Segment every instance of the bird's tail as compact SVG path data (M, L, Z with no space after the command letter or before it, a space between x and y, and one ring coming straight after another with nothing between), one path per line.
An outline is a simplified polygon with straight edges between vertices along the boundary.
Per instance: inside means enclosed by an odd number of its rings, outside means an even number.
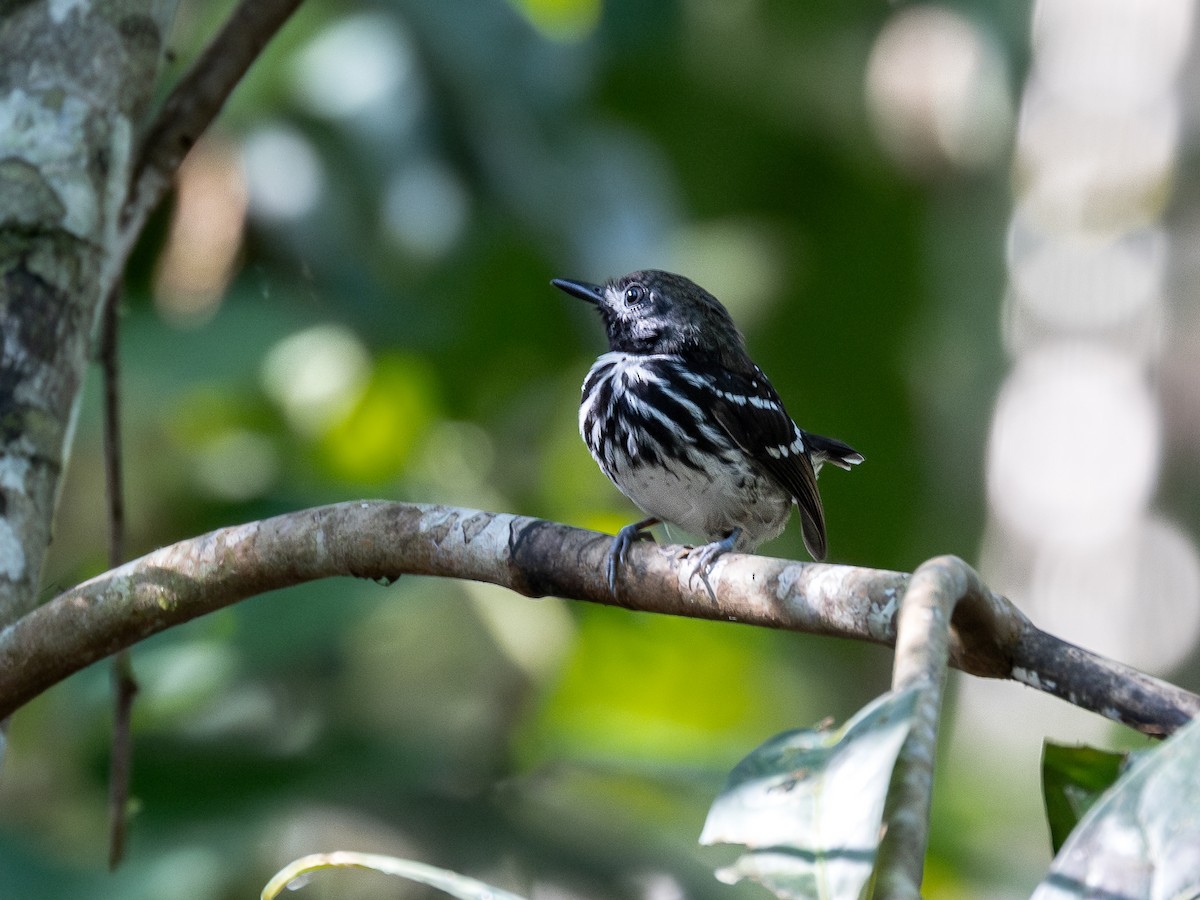
M845 443L836 439L813 434L805 433L804 439L809 448L814 468L819 470L821 463L828 462L846 470L864 461L863 455Z

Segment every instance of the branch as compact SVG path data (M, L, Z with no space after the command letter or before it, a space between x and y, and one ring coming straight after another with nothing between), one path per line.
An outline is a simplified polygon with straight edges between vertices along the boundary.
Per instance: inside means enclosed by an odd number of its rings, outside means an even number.
M6 716L52 685L89 664L164 629L263 592L326 577L345 575L389 581L406 574L461 578L497 584L531 597L552 595L616 606L605 582L604 565L612 537L534 518L445 507L375 501L356 501L305 510L219 530L160 549L71 589L0 632L0 717ZM909 576L894 572L730 554L718 560L710 577L716 602L701 583L693 585L674 551L640 543L632 547L623 573L620 605L633 609L894 644L897 605L908 586ZM966 595L955 609L950 644L951 664L980 677L1012 678L1154 736L1170 733L1200 711L1199 696L1040 632L1006 599L985 589Z
M301 0L242 0L216 35L169 95L143 139L137 164L132 174L131 187L120 221L121 239L120 270L150 215L166 194L183 159L220 111L236 86L269 41L300 4Z
M917 569L910 580L897 617L897 635L892 687L893 692L916 686L919 690L912 727L899 755L885 806L886 833L881 843L877 870L878 896L890 898L919 898L929 834L934 767L940 711L949 656L952 616L957 605L970 599L977 602L985 593L978 575L957 557L946 556L929 560Z

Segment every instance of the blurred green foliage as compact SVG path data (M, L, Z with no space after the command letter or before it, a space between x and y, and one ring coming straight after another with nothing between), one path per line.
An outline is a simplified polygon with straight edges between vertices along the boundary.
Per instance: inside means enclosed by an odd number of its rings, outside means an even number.
M230 523L362 495L473 505L614 530L636 514L593 465L575 431L579 384L604 339L592 313L547 286L554 275L598 279L649 265L679 269L706 285L731 306L755 355L803 426L850 441L868 457L863 468L823 478L833 560L902 570L937 552L974 557L983 516L982 453L987 416L1001 364L997 327L1007 195L1004 160L975 173L907 174L887 159L870 129L863 77L873 41L894 10L890 4L599 0L441 0L437 3L312 1L303 6L247 77L209 139L241 155L250 211L228 288L181 312L156 286L173 209L154 219L130 269L120 343L131 554ZM137 706L131 858L115 876L103 872L109 673L98 665L50 692L14 718L0 792L0 894L30 898L251 897L281 864L304 853L341 849L392 853L469 873L530 896L755 897L756 888L720 886L710 873L733 856L696 843L707 807L735 762L769 735L832 715L841 721L886 687L890 656L872 647L519 598L474 585L406 579L389 588L343 580L266 595L148 641L133 655L143 690ZM104 568L105 531L97 383L84 405L44 589L45 597ZM1044 861L983 863L953 827L933 847L934 896L974 896L1033 883ZM1024 53L1027 4L958 6L1001 49L1017 83ZM211 32L226 7L185 1L174 40L176 75ZM315 881L302 897L378 897L395 887L349 876ZM803 559L795 526L764 552Z

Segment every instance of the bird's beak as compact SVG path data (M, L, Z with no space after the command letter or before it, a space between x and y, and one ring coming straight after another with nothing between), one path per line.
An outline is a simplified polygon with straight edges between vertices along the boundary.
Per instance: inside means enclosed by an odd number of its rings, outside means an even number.
M603 288L586 282L555 278L551 281L552 285L573 296L595 305L601 304L603 296Z

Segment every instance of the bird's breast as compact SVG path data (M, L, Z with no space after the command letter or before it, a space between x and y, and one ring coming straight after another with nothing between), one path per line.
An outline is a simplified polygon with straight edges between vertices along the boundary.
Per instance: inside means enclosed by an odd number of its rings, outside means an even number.
M598 465L627 497L649 514L675 524L690 533L714 539L740 526L750 547L779 533L788 518L792 499L743 454L710 416L712 396L680 360L667 356L643 356L614 352L599 357L585 380L579 418L580 433Z

